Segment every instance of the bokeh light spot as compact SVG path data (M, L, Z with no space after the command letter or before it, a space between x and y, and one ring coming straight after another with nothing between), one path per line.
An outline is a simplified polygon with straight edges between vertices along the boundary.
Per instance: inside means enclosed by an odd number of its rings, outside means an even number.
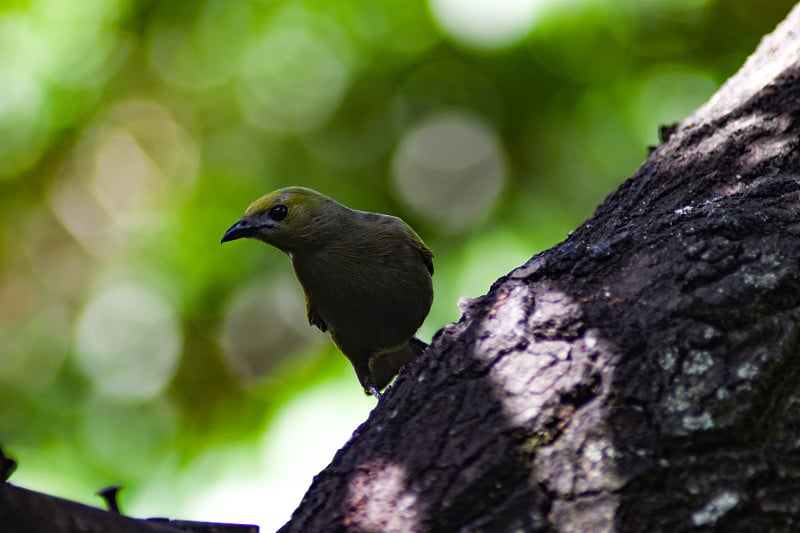
M47 198L53 212L61 223L83 247L94 256L107 257L113 254L122 243L119 233L111 223L110 217L93 195L86 179L80 179L81 170L87 170L80 158L71 158L64 166L49 188Z
M63 225L87 251L98 257L107 258L125 248L126 240L150 222L149 235L156 235L154 228L164 231L164 213L175 209L186 195L194 189L199 168L199 149L194 140L163 106L147 100L131 100L112 106L84 133L83 137L66 159L48 191L48 198L51 208Z
M462 43L479 48L494 49L506 47L515 43L525 36L533 24L541 0L496 0L489 2L482 0L430 0L430 6L434 18L444 31Z
M180 327L173 306L153 289L143 285L131 283L121 283L105 290L88 303L79 320L76 331L76 346L78 360L83 370L101 392L109 396L122 398L145 399L158 395L171 380L179 361L182 345Z
M394 186L400 198L430 223L446 230L458 230L473 224L494 205L501 191L506 171L505 157L500 141L494 131L477 118L462 112L449 111L433 115L406 132L394 156L392 168Z
M205 1L193 25L176 24L176 19L186 16L181 12L181 7L169 2L156 4L163 16L157 18L148 40L148 58L155 72L173 86L196 91L213 88L229 80L234 74L250 38L249 26L252 14L247 2L232 2L224 0Z
M124 13L124 0L88 0L81 2L65 2L61 0L40 0L34 3L33 21L40 52L39 59L43 62L39 67L60 84L76 88L96 86L105 81L114 71L111 65L117 44L118 35L116 25L120 16Z
M65 2L58 0L38 0L0 8L0 49L3 59L0 63L0 136L0 177L15 177L35 163L50 141L53 130L75 116L76 110L87 108L93 100L88 94L100 87L115 70L111 65L120 54L115 24L122 11L122 1L104 0L87 0L83 2ZM67 105L61 105L58 97L72 91L78 96Z
M157 170L138 145L133 137L124 129L116 128L99 137L95 155L95 171L93 175L93 191L95 196L113 218L122 217L135 211L141 204L148 190L152 190L157 176Z
M22 171L36 161L44 147L47 122L42 112L43 98L41 87L33 77L32 73L24 72L12 68L4 62L0 62L0 86L2 93L0 100L0 137L4 140L0 145L0 177L13 177L15 173ZM0 42L9 36L2 35L3 27L0 25Z
M121 102L111 107L106 115L102 117L91 134L93 138L93 175L98 196L113 213L121 202L130 203L130 208L141 208L159 205L162 197L181 197L193 189L199 168L200 150L192 137L167 108L153 100L131 100ZM119 197L129 193L138 198L136 203ZM129 164L132 169L120 169ZM114 192L108 189L116 189L124 192ZM127 184L128 179L134 183Z
M267 374L285 356L317 339L321 339L322 333L308 325L301 290L297 283L287 279L278 279L274 281L261 280L241 286L231 300L228 306L222 328L221 341L226 365L243 386L252 385Z
M251 48L244 62L242 78L238 93L242 113L252 124L268 132L279 134L296 134L310 132L325 124L336 109L350 81L353 58L353 50L346 34L336 25L322 17L296 9L290 9L275 18L256 44Z

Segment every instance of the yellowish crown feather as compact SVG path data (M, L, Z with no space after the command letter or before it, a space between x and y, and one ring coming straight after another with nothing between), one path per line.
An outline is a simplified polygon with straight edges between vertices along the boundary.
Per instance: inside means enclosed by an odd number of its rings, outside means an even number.
M264 212L277 203L281 203L289 206L298 205L312 205L331 200L323 194L308 188L295 186L275 190L257 199L250 204L245 211L244 216L252 216Z

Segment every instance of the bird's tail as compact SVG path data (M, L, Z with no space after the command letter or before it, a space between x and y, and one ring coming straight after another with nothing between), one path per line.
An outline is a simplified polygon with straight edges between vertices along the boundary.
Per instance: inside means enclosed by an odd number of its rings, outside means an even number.
M411 362L421 355L428 345L424 342L413 336L409 341L404 344L397 350L389 352L383 352L370 360L370 372L374 385L380 390L387 386L390 381L396 376L401 367Z

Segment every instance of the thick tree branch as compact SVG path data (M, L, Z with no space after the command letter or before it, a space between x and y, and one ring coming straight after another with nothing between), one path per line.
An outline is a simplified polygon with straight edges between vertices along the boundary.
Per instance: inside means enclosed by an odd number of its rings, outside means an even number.
M3 475L0 479L0 531L6 533L258 533L259 527L251 525L214 523L161 519L137 519L120 515L118 512L109 512L75 502L14 486L5 482L7 477ZM0 449L0 473L12 473L16 464L13 460L6 458Z
M407 368L352 439L317 477L284 531L669 531L711 527L727 531L789 531L800 514L800 439L800 348L797 341L800 312L800 33L800 9L796 8L712 100L678 126L673 135L567 239L496 282L488 294L466 305L460 322L444 327L421 360Z
M133 519L77 503L13 486L9 484L0 483L0 522L2 531L26 533L180 533L180 530L162 524Z

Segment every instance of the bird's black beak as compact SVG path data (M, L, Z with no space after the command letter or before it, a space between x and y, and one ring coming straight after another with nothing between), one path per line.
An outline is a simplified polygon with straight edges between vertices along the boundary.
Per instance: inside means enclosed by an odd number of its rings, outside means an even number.
M238 221L227 230L222 237L221 243L223 243L251 236L257 231L258 227L245 218Z

